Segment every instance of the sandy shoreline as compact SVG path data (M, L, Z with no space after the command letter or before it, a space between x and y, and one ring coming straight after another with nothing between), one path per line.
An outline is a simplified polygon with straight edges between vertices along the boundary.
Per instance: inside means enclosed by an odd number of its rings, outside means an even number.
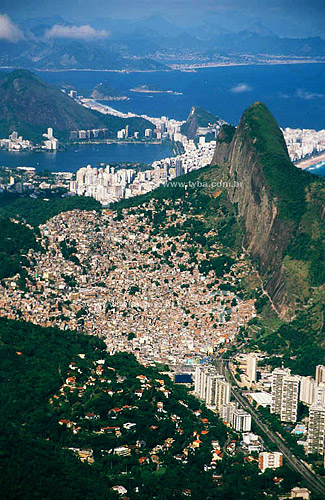
M306 169L317 163L322 162L320 161L325 161L325 152L322 153L316 156L311 157L307 159L301 160L295 163L295 166L302 169Z

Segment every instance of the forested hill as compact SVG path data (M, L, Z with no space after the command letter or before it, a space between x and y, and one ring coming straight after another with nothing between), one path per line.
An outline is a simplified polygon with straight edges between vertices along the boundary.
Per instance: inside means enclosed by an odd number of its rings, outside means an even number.
M258 342L259 347L271 354L281 354L284 358L275 358L274 362L280 364L284 362L300 375L311 375L316 365L325 362L324 307L325 298L325 179L297 168L291 163L282 133L271 113L263 103L257 102L246 110L233 137L225 128L219 133L213 164L222 169L229 182L226 194L243 226L243 245L258 270L264 286L281 319L290 322L283 325L270 336L262 335ZM263 331L263 322L257 319L257 331Z
M299 478L285 467L260 475L256 462L245 462L242 452L230 456L223 452L228 430L217 417L189 393L187 387L174 385L169 378L152 367L146 368L138 363L132 355L125 353L109 355L100 339L54 328L44 328L28 323L0 319L0 487L2 500L32 499L63 500L106 500L118 498L113 487L122 487L122 495L133 500L164 500L191 495L192 500L201 500L209 497L237 500L239 490L249 500L263 500L266 490L270 498L287 491L299 482ZM204 465L212 462L213 442L220 456L217 467L218 482L214 477L214 470L204 470ZM275 476L284 478L279 487L273 480Z
M68 139L70 130L101 128L108 128L114 138L118 130L129 124L131 133L137 130L143 132L145 128L154 128L151 123L141 118L125 119L110 115L105 115L86 108L79 104L63 92L45 82L34 74L26 70L16 70L8 74L2 73L0 81L0 137L6 137L15 130L26 139L31 139L37 142L42 142L42 135L48 127L53 127L56 136L60 139Z

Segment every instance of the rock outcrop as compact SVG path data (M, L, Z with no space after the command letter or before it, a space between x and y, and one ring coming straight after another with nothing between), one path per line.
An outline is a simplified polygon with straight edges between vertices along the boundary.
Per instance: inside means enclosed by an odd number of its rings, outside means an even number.
M223 140L224 131L218 137L213 164L226 164L229 177L228 196L245 226L243 246L256 264L265 289L282 318L288 319L294 314L295 298L288 288L285 267L283 263L283 257L289 242L292 238L304 210L305 196L304 189L310 178L310 174L300 171L290 161L282 133L273 117L264 104L257 102L246 110L231 141Z

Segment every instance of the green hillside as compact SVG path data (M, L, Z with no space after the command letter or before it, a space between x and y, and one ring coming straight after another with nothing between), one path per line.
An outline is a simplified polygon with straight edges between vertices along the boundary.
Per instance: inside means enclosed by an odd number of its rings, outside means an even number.
M313 183L317 183L317 178L313 175L294 166L289 157L283 135L276 121L264 103L257 102L248 108L243 115L238 132L245 139L253 140L253 147L258 153L268 185L271 190L272 196L277 199L279 206L281 218L288 218L297 222L306 210L306 187ZM324 184L320 178L318 185Z
M133 118L129 120L110 115L106 115L87 109L56 88L49 85L29 71L25 70L16 70L1 78L0 83L0 137L7 137L14 129L25 138L39 142L43 140L42 135L49 126L55 130L55 136L62 140L67 140L69 136L69 131L74 130L98 128L108 128L111 136L115 137L118 130L129 124L131 134L136 130L143 132L145 128L154 128L151 123L141 118Z
M121 484L131 500L164 500L191 495L191 499L223 498L238 500L238 490L249 500L263 500L266 490L272 499L276 494L285 492L299 482L299 478L285 467L259 475L256 462L245 462L242 452L231 455L221 452L223 458L215 470L204 470L204 465L211 462L212 450L211 442L217 440L222 450L227 438L227 429L216 416L190 394L185 386L175 386L167 376L152 368L141 366L132 355L126 353L108 354L102 341L93 337L53 328L44 328L27 323L0 319L0 486L2 499L88 500L118 498L110 488ZM279 488L272 479L279 475L284 479ZM199 438L200 447L192 447L193 440ZM82 463L80 457L85 455L89 457ZM142 391L141 399L136 395L136 391ZM121 448L127 451L123 454L118 453ZM219 481L212 479L215 473Z
M121 98L122 96L123 95L110 85L110 84L106 79L105 81L98 84L94 87L92 91L90 96L94 99L102 100L106 100L112 98Z

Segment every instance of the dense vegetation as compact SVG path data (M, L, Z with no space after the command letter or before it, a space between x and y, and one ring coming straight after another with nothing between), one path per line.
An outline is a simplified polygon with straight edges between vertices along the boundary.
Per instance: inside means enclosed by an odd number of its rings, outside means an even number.
M260 338L257 343L258 347L270 353L271 357L270 363L274 366L280 366L283 364L291 368L293 372L303 376L309 375L314 376L316 365L325 363L325 340L324 313L323 309L324 301L324 292L321 290L315 292L317 296L313 296L308 306L298 313L295 319L289 323L281 325L274 333ZM281 358L276 356L281 354Z
M232 125L226 124L224 124L221 128L218 134L217 138L217 142L224 142L228 144L230 144L234 136L236 131L236 127Z
M153 368L145 368L137 363L133 356L125 353L108 355L101 340L69 331L61 331L55 328L44 328L27 323L0 319L0 485L2 498L6 500L49 498L49 500L115 498L110 488L118 484L126 487L130 499L146 500L152 498L163 500L179 498L190 488L193 500L220 498L237 500L239 490L249 500L264 499L266 490L271 500L288 490L300 480L285 467L259 475L256 463L247 463L241 453L225 456L214 471L204 471L204 465L211 461L211 440L218 440L222 447L226 442L226 429L220 421L198 401L188 394L185 386L177 386ZM201 447L189 453L186 463L175 459L174 455L182 457L182 449L193 440L193 430L200 434ZM93 464L81 463L74 451L67 448L93 450ZM163 453L157 451L155 457L148 451L171 436L171 440ZM123 457L108 450L125 445L130 446L131 454ZM150 382L139 399L134 392L141 387L139 376ZM64 381L69 373L75 377L76 385L70 386ZM127 421L136 424L136 431L123 429ZM279 475L285 479L279 488L272 479ZM163 402L164 412L157 412L157 401ZM170 394L166 397L160 390L162 383ZM75 433L65 425L69 422L74 425ZM100 376L95 373L96 366L102 366ZM115 435L116 426L122 430L122 435ZM175 422L178 418L181 423L181 433ZM98 432L105 425L106 433ZM213 474L217 474L217 480L213 480Z
M65 196L65 192L46 190L38 194L37 197L32 198L28 195L22 196L12 193L4 193L0 194L0 217L15 217L25 221L34 227L44 223L52 217L63 211L67 211L76 209L87 210L94 210L99 209L101 205L92 198L75 196Z
M0 241L0 279L16 275L21 269L22 255L28 252L31 247L36 250L40 250L40 246L36 241L33 231L24 225L6 218L0 218L0 232L1 236Z
M243 115L238 129L238 133L242 133L244 139L253 140L253 146L258 152L260 161L263 167L263 171L272 194L278 201L280 212L279 216L285 219L289 219L298 223L306 208L306 202L305 187L316 181L315 176L294 166L290 160L283 135L276 121L267 108L263 103L257 102L248 108ZM322 183L322 179L318 182Z
M30 499L43 498L56 500L85 498L90 500L97 499L114 498L105 479L80 462L70 452L66 451L57 443L46 439L53 422L49 416L48 399L62 384L62 378L67 371L70 360L80 352L85 352L92 356L96 355L96 350L103 347L100 340L70 333L67 335L54 328L42 328L26 323L21 323L0 319L0 407L1 435L0 439L1 459L0 488L2 498L11 500L22 498Z
M14 129L25 138L41 143L43 139L42 135L50 125L53 129L55 136L61 140L67 140L69 136L69 131L74 130L98 128L108 128L110 136L115 137L118 130L129 124L131 135L137 130L141 133L147 128L154 128L153 124L141 118L125 119L110 115L105 115L81 106L68 96L56 88L46 83L27 70L17 70L8 74L0 80L0 137L7 137Z

